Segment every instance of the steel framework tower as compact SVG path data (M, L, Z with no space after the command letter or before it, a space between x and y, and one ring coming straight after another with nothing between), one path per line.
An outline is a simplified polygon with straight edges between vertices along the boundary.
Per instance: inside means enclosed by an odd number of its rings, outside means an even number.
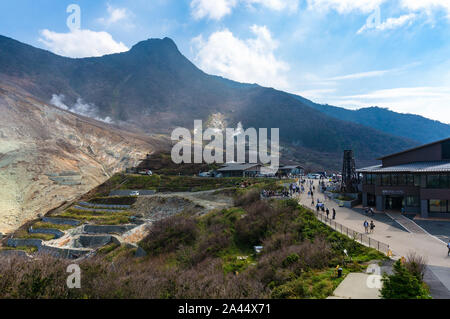
M356 172L355 162L352 150L344 150L343 166L342 173L341 192L350 193L354 193L358 191L357 187L358 181L358 176Z

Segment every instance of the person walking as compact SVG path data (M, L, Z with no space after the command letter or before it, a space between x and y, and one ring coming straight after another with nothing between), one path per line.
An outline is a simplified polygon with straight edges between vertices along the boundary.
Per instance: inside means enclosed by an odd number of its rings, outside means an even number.
M327 207L326 212L327 220L329 218L329 214L330 212L328 208Z
M332 219L335 220L336 218L336 212L335 208L333 208Z
M374 231L375 225L373 221L374 220L371 220L370 225L370 233L373 233Z
M365 233L368 233L369 225L368 221L366 219L363 224L365 231Z
M448 251L448 256L450 256L450 239L447 245Z

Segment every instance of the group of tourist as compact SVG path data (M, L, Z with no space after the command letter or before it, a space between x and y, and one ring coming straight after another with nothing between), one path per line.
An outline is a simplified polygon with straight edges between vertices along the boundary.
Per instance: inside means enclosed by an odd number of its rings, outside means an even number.
M371 233L375 232L374 231L375 225L372 219L370 222L370 225L369 223L366 219L363 224L364 228L365 228L365 232L366 234Z
M304 186L296 183L291 183L289 186L289 192L291 196L295 194L299 194L304 192Z
M261 192L261 197L263 198L280 197L290 197L290 195L289 191L285 189L280 192L279 192L272 190L267 190L263 189Z
M319 211L325 212L326 213L326 217L328 220L330 213L330 212L329 208L326 208L324 203L320 202L320 199L317 199L316 208L317 213L319 213ZM335 220L336 218L336 212L335 208L332 208L332 219ZM314 200L313 203L314 205Z

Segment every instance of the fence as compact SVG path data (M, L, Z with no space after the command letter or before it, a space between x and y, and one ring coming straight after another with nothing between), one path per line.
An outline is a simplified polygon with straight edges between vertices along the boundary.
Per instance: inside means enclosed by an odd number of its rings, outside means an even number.
M333 229L349 237L362 244L375 249L383 253L388 254L390 249L388 244L383 243L367 236L366 234L360 233L338 223L333 220L320 212L313 211L317 218L324 223L328 225Z

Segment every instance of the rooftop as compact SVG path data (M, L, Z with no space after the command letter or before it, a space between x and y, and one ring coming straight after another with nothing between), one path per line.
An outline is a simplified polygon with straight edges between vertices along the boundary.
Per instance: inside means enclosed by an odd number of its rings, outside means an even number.
M400 152L384 156L380 158L377 159L380 160L381 160L395 156L409 152L427 147L437 144L439 144L447 141L450 140L450 138L446 138L446 139L441 140L426 144L422 145L409 149L401 151Z
M251 168L261 166L261 164L253 163L248 164L236 163L232 163L228 164L225 164L227 165L217 170L220 172L227 171L242 171L247 170Z
M417 162L387 167L382 167L382 165L379 165L358 169L357 170L358 173L445 173L450 172L450 161L435 161L431 162Z

